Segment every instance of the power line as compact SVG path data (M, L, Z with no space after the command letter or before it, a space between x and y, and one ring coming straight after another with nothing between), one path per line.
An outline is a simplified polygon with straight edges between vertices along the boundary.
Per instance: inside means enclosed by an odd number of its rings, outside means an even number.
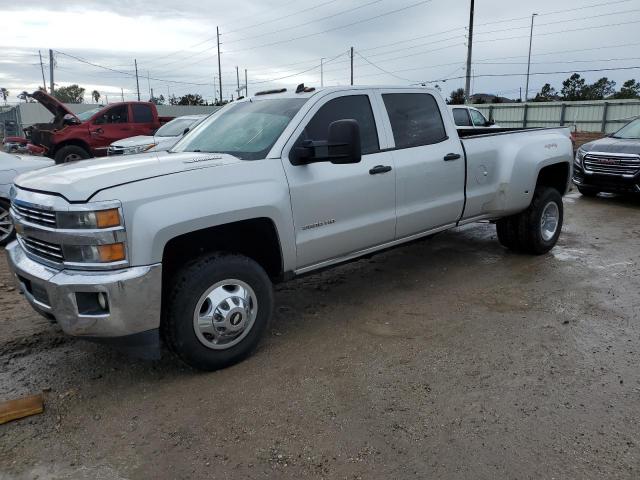
M292 27L288 27L288 30L296 29L315 23L331 18L349 13L353 11L361 9L374 4L379 3L384 0L373 0L369 2L355 7L354 7L329 15L322 17L303 23L298 24ZM281 33L283 29L279 29L273 31L229 41L224 42L225 45L253 39L275 34L277 33Z
M225 53L235 53L278 45L327 33L367 22L403 11L423 5L432 1L433 0L423 0L407 6L399 8L380 14L346 24L321 31L270 43L227 52Z
M377 65L372 62L358 52L356 51L355 53L369 64L382 72L401 80L409 82L413 82L415 80L406 79L408 78L401 77L393 73L388 71Z

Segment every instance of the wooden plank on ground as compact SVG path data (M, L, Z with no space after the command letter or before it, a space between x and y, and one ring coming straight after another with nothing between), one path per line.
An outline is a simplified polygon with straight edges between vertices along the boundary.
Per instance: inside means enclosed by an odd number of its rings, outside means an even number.
M0 425L11 421L33 415L42 413L44 409L44 402L43 393L38 394L25 397L0 403Z

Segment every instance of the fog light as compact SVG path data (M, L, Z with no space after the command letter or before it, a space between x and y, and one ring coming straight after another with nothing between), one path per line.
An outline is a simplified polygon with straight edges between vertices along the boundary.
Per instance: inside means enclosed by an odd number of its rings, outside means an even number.
M105 294L103 293L98 293L98 303L103 310L107 310L107 299Z

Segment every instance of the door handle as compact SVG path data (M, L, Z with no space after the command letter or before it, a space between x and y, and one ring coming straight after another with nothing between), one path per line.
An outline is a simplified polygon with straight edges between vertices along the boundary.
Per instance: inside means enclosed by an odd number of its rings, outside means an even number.
M377 165L369 170L369 173L372 175L386 173L392 170L392 166Z
M102 128L99 128L91 132L93 134L103 134L104 132Z
M450 153L444 156L444 161L451 161L456 160L461 158L461 156L460 154Z

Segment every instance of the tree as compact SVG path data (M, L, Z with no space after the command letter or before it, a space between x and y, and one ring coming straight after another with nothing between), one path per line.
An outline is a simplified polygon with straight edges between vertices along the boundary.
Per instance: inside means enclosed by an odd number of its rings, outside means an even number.
M25 102L25 103L29 102L30 96L29 98L29 93L26 91L24 91L17 95L17 97L18 99L26 101Z
M616 82L608 79L607 77L603 77L592 84L587 86L585 93L585 100L601 100L611 96L611 95L615 93L615 88Z
M457 105L466 103L465 102L464 88L460 88L451 92L450 98L448 101L449 104Z
M151 97L149 101L154 104L157 105L164 105L165 101L165 99L163 95L162 94L158 97Z
M557 100L558 96L556 90L547 82L541 89L539 93L538 92L533 100L535 102L548 102Z
M629 80L625 81L619 92L614 94L614 98L619 99L629 99L640 98L640 82L637 82L634 78Z
M567 79L563 82L563 86L561 90L561 95L564 100L573 101L584 100L588 89L586 82L578 73L574 73Z
M79 104L84 102L84 97L85 89L81 87L80 88L77 84L73 84L66 87L61 87L55 90L54 95L58 100L64 103L70 103Z
M188 94L184 95L178 99L178 105L203 105L205 104L204 100L200 94Z
M94 103L98 103L100 99L101 95L100 94L97 90L93 90L91 96L92 94L92 98L94 101Z
M0 89L0 94L2 97L6 106L7 100L7 99L9 96L9 92L6 88L2 87Z
M174 94L170 94L172 95L169 98L169 104L172 105L178 105L178 99Z

